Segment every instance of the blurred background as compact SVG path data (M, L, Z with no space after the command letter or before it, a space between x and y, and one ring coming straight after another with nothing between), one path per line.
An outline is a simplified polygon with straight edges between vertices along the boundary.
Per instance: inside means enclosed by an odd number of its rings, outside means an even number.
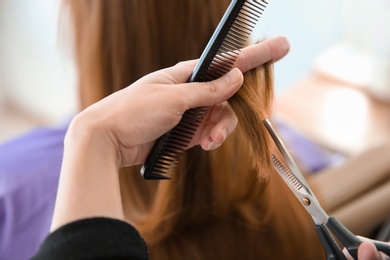
M73 113L76 107L75 90L75 78L71 56L58 34L59 24L58 20L60 0L40 0L36 1L20 0L0 0L0 141L19 134L38 125L54 124Z

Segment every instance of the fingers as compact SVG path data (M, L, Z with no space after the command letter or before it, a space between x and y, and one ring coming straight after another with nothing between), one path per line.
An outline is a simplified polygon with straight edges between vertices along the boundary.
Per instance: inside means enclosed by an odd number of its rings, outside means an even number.
M242 84L243 80L243 76L240 70L235 68L223 76L215 80L209 82L195 83L186 84L180 85L176 92L180 97L184 104L187 108L193 108L203 106L211 106L222 103L232 96L239 88Z
M284 57L289 51L290 45L287 39L283 36L278 36L244 48L241 51L238 56L234 66L238 68L243 72L245 72L249 70L260 66L270 61L277 61ZM166 70L171 77L171 82L175 84L183 83L188 81L195 66L198 60L190 60L192 61L179 62L176 66L166 69Z
M207 121L208 121L203 128L199 142L199 145L205 150L212 150L218 148L234 130L236 128L238 121L233 111L227 102L223 103L213 108Z
M176 84L187 82L189 82L188 81L195 66L198 60L191 60L187 61L181 62L172 67L171 66L172 70L170 71L170 75L173 77L172 82Z
M364 237L358 237L363 240L358 249L358 255L357 255L359 260L384 260L388 259L388 256L387 256L381 252L378 251L373 243L368 239ZM349 253L346 248L345 249L344 247L343 252L348 260L353 260L352 256Z
M388 259L385 255L379 252L376 248L374 244L368 241L364 241L359 247L358 252L358 259L365 260L377 260Z
M243 73L249 70L260 66L270 61L277 61L284 57L289 51L290 45L287 39L283 36L273 38L269 39L242 49L235 63L235 67L239 68Z

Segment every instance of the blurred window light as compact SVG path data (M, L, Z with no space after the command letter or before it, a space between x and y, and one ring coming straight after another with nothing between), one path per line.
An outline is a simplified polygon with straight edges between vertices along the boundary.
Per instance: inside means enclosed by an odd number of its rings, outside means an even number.
M364 140L367 132L370 111L368 99L363 93L350 89L343 88L341 89L335 90L324 97L324 101L323 106L319 108L320 117L323 119L320 127L326 136L332 136L332 141L337 146L348 147L352 150L359 150L361 145L357 140Z

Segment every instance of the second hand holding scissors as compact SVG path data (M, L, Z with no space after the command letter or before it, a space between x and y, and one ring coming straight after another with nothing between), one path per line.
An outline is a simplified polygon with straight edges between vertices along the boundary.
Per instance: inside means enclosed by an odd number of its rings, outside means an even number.
M315 223L315 230L324 248L326 255L326 259L346 259L345 255L340 248L330 232L331 231L354 259L357 259L357 252L359 246L363 241L351 232L334 217L329 217L323 209L308 184L300 170L283 143L275 131L270 121L267 119L263 121L269 133L288 166L288 167L274 154L272 154L272 162L275 169L310 215ZM378 250L390 256L390 245L379 241L372 241Z

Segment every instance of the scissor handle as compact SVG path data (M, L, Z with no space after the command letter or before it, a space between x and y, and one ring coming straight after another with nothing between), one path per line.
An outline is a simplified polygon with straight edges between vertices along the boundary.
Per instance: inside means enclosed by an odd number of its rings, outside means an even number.
M357 253L359 245L363 242L363 241L356 236L343 225L336 219L334 217L330 217L327 223L328 228L332 231L332 232L346 248L351 256L355 259L357 259ZM390 256L390 245L386 243L378 241L372 241L378 251L380 251L384 253L388 256Z
M325 224L319 224L315 226L315 230L321 242L325 252L327 260L345 260L347 259L335 240L329 231Z
M327 226L338 239L341 243L348 251L351 256L355 259L357 259L357 251L359 246L362 242L362 240L357 237L334 217L329 217L328 221L326 224Z
M384 253L389 257L390 257L390 245L387 243L379 241L370 241L374 244L378 251L380 251Z

